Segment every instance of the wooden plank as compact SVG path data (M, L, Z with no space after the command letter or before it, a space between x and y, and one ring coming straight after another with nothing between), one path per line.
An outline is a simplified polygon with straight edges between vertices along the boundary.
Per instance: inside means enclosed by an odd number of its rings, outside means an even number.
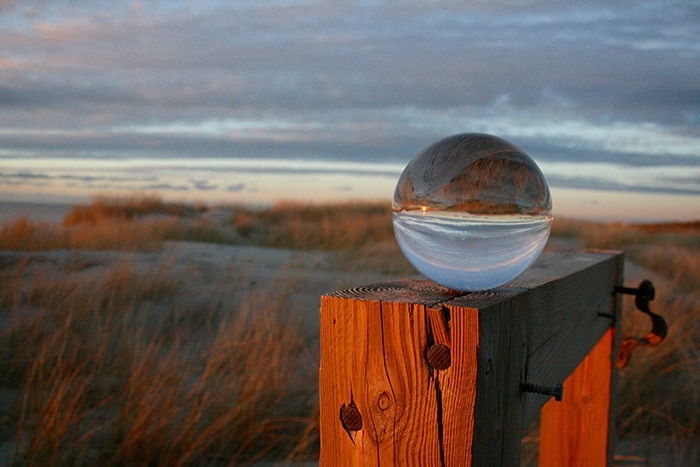
M612 357L613 353L615 330L610 328L564 383L564 398L562 402L550 401L542 408L540 426L540 444L539 463L540 467L579 466L602 466L609 465L609 434L611 430L610 417L612 394L611 380L614 366Z
M623 265L621 252L576 252L567 254L544 255L535 267L507 285L529 288L528 302L525 307L527 318L528 351L525 375L526 382L543 386L554 386L563 382L611 326L619 309L619 303L613 292L614 287L620 283ZM523 423L527 424L536 419L541 408L552 396L526 393Z

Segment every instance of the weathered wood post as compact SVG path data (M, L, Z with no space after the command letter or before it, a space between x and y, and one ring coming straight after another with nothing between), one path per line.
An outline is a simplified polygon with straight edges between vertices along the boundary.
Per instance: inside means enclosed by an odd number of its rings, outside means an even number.
M530 270L505 286L488 292L455 295L427 280L402 280L330 293L321 298L320 430L321 434L321 466L388 466L393 465L504 466L519 465L521 428L543 410L541 434L541 465L611 465L615 374L612 356L615 346L614 327L619 313L619 299L612 294L615 286L622 284L622 254L617 252L545 253ZM547 402L552 396L528 391L552 392L559 383L564 383L563 403Z

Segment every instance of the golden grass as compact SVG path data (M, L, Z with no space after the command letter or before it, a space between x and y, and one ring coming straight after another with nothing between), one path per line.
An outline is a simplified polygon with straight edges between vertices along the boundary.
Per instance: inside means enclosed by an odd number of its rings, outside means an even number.
M160 248L166 240L184 240L223 243L235 243L239 237L234 231L215 225L212 221L197 215L206 212L206 207L164 202L155 196L135 197L97 197L90 204L74 206L66 215L62 225L52 225L22 217L0 227L0 249L20 251L70 249L137 251L151 251Z
M696 293L700 293L700 249L693 249L661 244L659 245L648 245L643 249L636 251L633 256L635 260L652 270L660 273L670 279L673 288L683 291Z
M95 224L79 224L69 227L50 225L44 223L31 221L26 218L20 218L0 228L0 249L20 251L31 251L65 249L126 250L153 250L158 248L167 237L168 233L177 229L177 221L170 219L151 220L147 221L111 219L106 218Z
M70 226L85 223L97 224L107 219L127 220L148 215L165 215L182 217L206 209L203 205L196 207L181 203L165 202L159 196L150 194L137 194L130 196L100 196L93 198L89 204L79 204L72 207L64 218L63 225Z
M86 275L78 273L66 276L34 268L24 263L4 272L2 282L18 289L10 308L11 321L0 333L0 385L18 390L12 417L15 422L15 451L12 462L23 465L188 465L233 464L270 455L284 456L306 450L297 443L309 443L307 429L312 422L314 385L304 379L312 377L304 339L297 326L282 313L283 302L258 289L236 298L237 308L220 309L216 304L196 310L201 319L187 321L181 315L193 312L184 301L188 291L180 292L186 278L172 273L168 262L139 273L129 261L115 263L102 274Z
M567 219L554 219L552 236L576 239L583 248L618 249L625 251L626 257L651 270L673 279L673 287L688 292L700 293L698 279L700 272L700 230L695 222L645 225L641 224L598 223Z
M0 249L11 250L40 250L50 248L60 248L68 243L66 238L58 233L57 229L44 223L32 221L26 217L21 217L1 227L0 228Z
M651 303L651 308L665 317L669 326L668 338L658 346L638 349L634 353L628 367L620 371L618 395L617 436L636 446L637 450L656 460L649 465L698 465L700 461L700 451L697 447L697 440L700 435L700 326L698 320L700 307L699 294L680 295L672 288L666 289L657 281L657 291L661 291L660 297ZM641 336L647 333L650 327L649 320L635 309L632 299L628 299L624 308L623 332L625 336Z
M369 204L365 203L342 203L318 205L286 202L277 204L269 209L256 211L238 207L233 216L233 224L245 237L260 245L298 249L315 249L352 250L365 245L388 239L393 239L391 216L388 206L382 203Z
M640 224L603 223L563 218L555 218L552 228L552 237L577 238L584 247L605 249L610 248L628 248L653 244L668 244L681 247L700 248L700 230L694 227L696 223L688 223L652 224L646 225Z
M318 204L283 202L265 210L251 210L240 206L232 207L232 223L239 233L242 242L255 245L306 250L324 249L334 251L336 255L335 265L338 271L348 272L369 271L375 273L393 275L415 275L416 271L403 256L394 238L391 214L388 203L365 203L349 202L326 204Z

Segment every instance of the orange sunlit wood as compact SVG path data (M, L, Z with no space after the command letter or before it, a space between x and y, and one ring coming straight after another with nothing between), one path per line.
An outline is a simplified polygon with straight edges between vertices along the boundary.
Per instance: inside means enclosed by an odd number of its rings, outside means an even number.
M540 448L539 467L582 466L607 466L611 396L611 377L614 370L611 357L614 343L614 329L610 329L564 383L564 397L562 403L551 400L542 408L540 427Z

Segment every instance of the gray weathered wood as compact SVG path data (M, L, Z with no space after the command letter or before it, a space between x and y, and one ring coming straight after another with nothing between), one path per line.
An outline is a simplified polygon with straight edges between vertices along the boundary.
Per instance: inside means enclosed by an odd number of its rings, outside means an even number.
M618 300L612 291L616 285L622 285L622 255L617 252L590 252L544 254L535 266L506 285L525 288L529 290L526 308L527 318L528 351L525 374L527 381L538 385L552 386L563 382L613 324L613 320L608 315L616 313ZM537 416L541 407L549 400L549 396L528 393L525 397L526 410L522 421L527 424Z
M472 466L498 466L518 465L520 457L522 416L521 408L524 395L519 388L523 380L527 347L526 324L525 320L526 316L522 311L527 305L527 294L519 289L509 289L508 299L488 306L482 306L480 301L464 300L478 306L479 320L479 351L477 357L477 369L476 396L474 414L474 440L472 450ZM472 311L462 305L463 300L458 299L449 302L453 313L468 313Z

